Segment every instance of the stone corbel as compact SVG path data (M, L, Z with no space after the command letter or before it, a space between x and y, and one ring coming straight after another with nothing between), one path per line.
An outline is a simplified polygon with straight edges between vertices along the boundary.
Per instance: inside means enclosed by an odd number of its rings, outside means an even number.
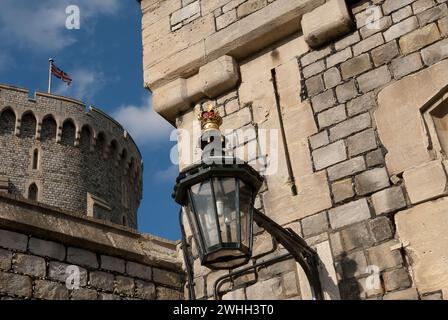
M348 33L352 30L354 23L349 11L345 0L329 0L324 4L310 12L303 15L302 22L302 28L305 39L309 46L313 48L318 48Z
M238 83L240 78L238 65L235 59L231 56L225 55L205 65L200 68L198 74L186 79L184 78L179 78L157 89L153 93L153 104L154 110L168 120L173 122L178 114L190 108L192 104L199 102L202 98L214 98L227 91L235 87Z

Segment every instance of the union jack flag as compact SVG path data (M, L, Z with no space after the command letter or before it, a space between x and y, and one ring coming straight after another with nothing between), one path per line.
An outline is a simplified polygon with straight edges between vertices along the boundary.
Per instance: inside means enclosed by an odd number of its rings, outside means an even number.
M51 73L56 77L67 83L67 85L70 85L72 81L71 77L66 73L60 69L52 63L51 66Z

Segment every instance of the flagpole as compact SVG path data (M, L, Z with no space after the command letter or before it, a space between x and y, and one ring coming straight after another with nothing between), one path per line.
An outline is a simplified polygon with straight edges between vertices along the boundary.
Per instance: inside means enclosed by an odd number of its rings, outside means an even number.
M52 65L54 61L54 59L53 58L49 58L49 67L48 84L48 91L49 95L51 93L52 79Z

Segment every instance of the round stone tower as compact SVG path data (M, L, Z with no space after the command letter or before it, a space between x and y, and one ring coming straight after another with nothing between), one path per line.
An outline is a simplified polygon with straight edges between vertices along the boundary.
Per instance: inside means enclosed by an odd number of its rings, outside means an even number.
M33 99L29 98L28 90L0 84L0 191L6 192L51 206L97 218L133 228L137 228L137 212L142 195L142 174L143 166L140 153L134 141L118 122L94 107L90 107L87 113L83 102L68 98L44 93L36 92Z

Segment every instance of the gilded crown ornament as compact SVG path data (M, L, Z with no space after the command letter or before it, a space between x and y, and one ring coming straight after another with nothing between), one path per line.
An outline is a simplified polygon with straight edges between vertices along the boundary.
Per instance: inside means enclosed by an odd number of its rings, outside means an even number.
M201 127L204 132L206 131L217 130L219 131L221 126L223 122L222 118L217 110L215 109L214 108L212 104L208 104L207 107L207 111L203 111L198 115L198 119L201 123Z

